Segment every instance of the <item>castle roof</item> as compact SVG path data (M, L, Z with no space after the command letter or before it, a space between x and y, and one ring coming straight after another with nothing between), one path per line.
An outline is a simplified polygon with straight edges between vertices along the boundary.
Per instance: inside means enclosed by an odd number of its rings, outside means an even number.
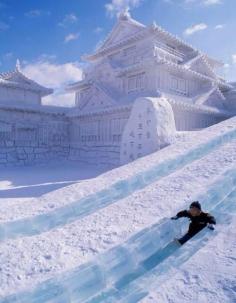
M183 110L192 112L203 113L216 116L230 117L234 114L226 110L220 110L216 108L205 105L199 104L194 104L183 101L182 98L180 100L176 100L176 96L166 93L160 93L160 96L166 97L168 101L173 107L177 107ZM69 117L89 117L87 116L94 117L92 116L121 112L126 112L127 110L131 110L132 106L132 103L124 103L124 104L113 106L107 108L97 109L86 112L81 112L79 108L71 109L69 113L68 114Z
M178 37L172 34L165 30L154 22L151 26L147 26L133 19L128 12L124 12L126 13L121 13L115 25L111 31L107 36L101 46L92 54L88 55L84 55L83 58L88 61L94 61L107 54L114 52L118 49L122 47L128 46L138 40L141 40L149 36L156 36L160 38L159 40L163 40L168 41L178 47L185 50L188 53L194 52L198 53L199 51L191 45ZM211 58L207 55L205 55L206 60L207 60L209 65L213 67L222 67L223 63L213 58Z
M0 86L12 87L38 92L42 98L43 97L49 95L53 93L53 90L45 87L39 84L25 76L22 72L20 66L19 62L18 60L16 66L15 70L3 73L0 73Z

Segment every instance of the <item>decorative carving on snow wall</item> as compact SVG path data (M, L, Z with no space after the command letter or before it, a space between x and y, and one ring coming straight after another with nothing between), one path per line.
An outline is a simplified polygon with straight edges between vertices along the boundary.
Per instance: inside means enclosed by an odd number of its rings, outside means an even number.
M132 108L130 116L123 133L121 143L120 164L124 164L151 153L160 149L174 142L175 140L175 132L176 132L174 116L172 108L168 101L164 98L154 98L147 97L136 99Z
M53 159L66 159L69 155L69 124L68 119L60 115L53 115L31 112L13 110L4 110L0 109L0 166L9 166L31 164L40 162L44 162Z

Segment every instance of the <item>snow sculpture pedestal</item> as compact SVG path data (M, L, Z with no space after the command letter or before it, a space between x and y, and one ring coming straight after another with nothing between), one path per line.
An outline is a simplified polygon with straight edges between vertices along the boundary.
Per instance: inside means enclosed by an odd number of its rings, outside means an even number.
M141 97L141 98L136 99L132 108L130 116L127 122L123 133L121 142L120 163L122 165L141 157L150 154L174 142L176 129L175 126L174 114L171 106L168 101L164 98Z

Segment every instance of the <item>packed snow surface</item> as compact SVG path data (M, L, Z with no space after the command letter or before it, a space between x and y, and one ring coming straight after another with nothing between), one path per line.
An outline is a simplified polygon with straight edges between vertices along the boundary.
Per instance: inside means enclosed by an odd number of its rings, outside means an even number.
M22 168L8 169L0 172L0 195L1 201L0 220L0 294L3 298L0 302L7 302L4 297L15 294L18 302L38 302L82 302L75 291L78 280L69 279L74 272L87 262L93 265L94 260L102 260L102 256L123 257L126 263L118 274L110 272L108 286L106 279L101 279L96 289L86 289L87 296L98 295L105 289L112 289L114 281L131 272L142 258L135 261L131 258L129 263L123 253L123 247L128 243L129 249L133 239L160 224L167 224L161 233L154 233L148 238L152 245L153 253L165 247L174 235L175 226L167 219L197 197L202 203L207 195L211 204L211 209L215 209L218 219L221 213L226 213L226 225L221 220L214 233L206 232L184 246L175 253L175 247L168 247L166 253L170 253L170 261L167 256L161 268L166 264L165 270L175 261L172 255L189 253L188 258L178 266L165 271L164 275L159 273L154 279L144 272L130 283L130 288L119 291L115 300L126 300L129 296L128 291L137 295L136 299L145 302L234 302L235 296L235 260L233 254L235 247L235 216L227 216L233 212L233 206L228 210L221 207L217 210L214 201L221 201L222 191L215 191L222 183L227 197L233 189L234 183L224 181L231 179L236 160L236 119L233 118L205 130L180 136L176 143L158 152L129 164L104 173L104 168L82 167L78 165L63 163L63 171L60 165L50 164L46 167ZM72 220L65 216L60 217L60 224L55 224L56 212L62 209L69 209L75 202L78 213L84 207L85 215L76 217ZM49 225L47 220L34 233L28 234L19 222L31 222L33 226L42 215L51 215L45 219L53 219ZM43 292L49 299L39 297L41 285L47 285L48 289ZM87 205L80 201L92 195L96 202L90 201ZM119 195L110 199L114 188L119 189ZM184 223L181 230L179 224L175 229L182 233L187 227ZM232 194L228 200L234 206L236 196ZM160 175L155 175L157 167L162 168ZM117 247L122 247L118 254L112 254ZM61 296L56 298L55 292L59 292L62 286ZM102 271L95 266L94 270L100 275ZM158 265L148 271L158 271ZM55 281L61 284L55 289ZM218 264L211 271L209 267ZM55 300L50 297L50 293L55 296ZM143 258L149 257L144 252ZM88 282L91 275L86 276ZM197 249L191 252L191 247ZM69 211L69 218L73 217ZM62 284L61 277L65 277Z

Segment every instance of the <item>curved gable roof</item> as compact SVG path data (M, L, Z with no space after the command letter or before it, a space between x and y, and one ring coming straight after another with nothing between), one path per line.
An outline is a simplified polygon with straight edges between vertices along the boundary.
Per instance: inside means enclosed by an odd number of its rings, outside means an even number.
M42 98L43 97L53 93L53 90L45 87L39 84L25 76L20 70L18 64L15 69L15 70L3 73L0 73L0 86L8 86L26 89L39 92Z

